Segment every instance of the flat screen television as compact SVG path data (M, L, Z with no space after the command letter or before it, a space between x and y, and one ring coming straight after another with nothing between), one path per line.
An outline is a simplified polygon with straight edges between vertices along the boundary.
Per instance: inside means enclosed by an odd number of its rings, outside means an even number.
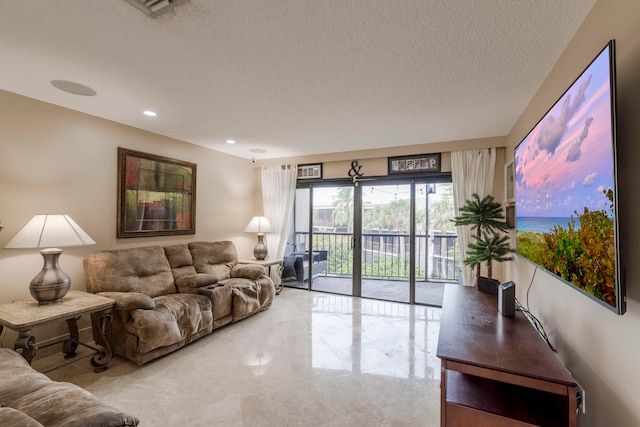
M626 310L624 285L620 257L618 222L616 160L615 44L612 39L540 120L515 149L514 157L516 214L516 253L555 275L565 283L617 314L623 314Z

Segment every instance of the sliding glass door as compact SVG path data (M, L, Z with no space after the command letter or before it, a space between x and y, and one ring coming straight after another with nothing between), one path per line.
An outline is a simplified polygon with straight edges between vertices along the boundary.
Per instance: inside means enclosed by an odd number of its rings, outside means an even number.
M432 305L440 305L442 297L444 283L457 281L459 263L458 240L452 220L455 215L453 197L453 188L451 183L416 183L414 192L415 212L415 302L419 304Z
M317 266L313 276L311 285L313 290L349 295L354 295L353 279L354 269L354 246L355 242L354 231L354 220L355 186L337 186L313 187L312 209L313 255L316 259L315 264Z
M286 286L393 301L440 306L444 282L457 282L458 266L457 238L453 225L453 195L451 183L430 183L425 181L380 179L364 181L357 186L350 182L343 185L315 185L296 189L295 227L285 258L283 281Z
M367 297L402 302L410 302L411 266L411 215L412 203L411 184L407 183L399 184L375 184L363 186L362 199L362 296Z
M353 295L354 249L354 185L348 186L322 186L296 189L294 232L285 255L283 282L286 286L323 291L340 294Z
M308 259L304 260L310 243L310 222L311 192L311 188L297 188L295 196L294 219L294 229L292 234L289 238L285 249L282 279L284 286L308 289L310 285Z

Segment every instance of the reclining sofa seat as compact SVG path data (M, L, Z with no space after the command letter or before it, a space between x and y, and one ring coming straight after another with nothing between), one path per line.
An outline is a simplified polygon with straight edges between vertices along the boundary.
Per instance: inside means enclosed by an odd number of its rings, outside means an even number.
M106 332L113 352L140 365L178 349L226 324L243 319L270 306L276 290L261 265L237 265L237 252L232 241L218 242L199 242L163 247L157 246L93 252L84 262L88 291L114 299L113 320ZM92 318L94 338L97 342L104 345L98 327L98 316L94 314Z
M209 296L213 304L214 322L213 329L217 328L231 322L236 322L265 309L270 307L275 295L275 288L273 282L266 274L264 267L250 264L238 264L238 255L234 244L230 241L220 241L218 242L193 242L186 245L174 245L165 247L165 252L170 263L176 284L179 292L203 294Z
M111 343L113 352L138 364L142 364L175 350L194 340L212 332L212 315L210 299L203 295L177 293L171 268L161 246L92 252L85 261L88 291L100 295L114 299L113 320L107 330L107 336ZM97 316L92 315L95 342L104 344L98 330Z
M72 383L54 381L32 368L22 355L9 348L0 348L0 418L0 426L38 427L114 427L137 426L139 422L138 418L126 413L103 402L86 390Z

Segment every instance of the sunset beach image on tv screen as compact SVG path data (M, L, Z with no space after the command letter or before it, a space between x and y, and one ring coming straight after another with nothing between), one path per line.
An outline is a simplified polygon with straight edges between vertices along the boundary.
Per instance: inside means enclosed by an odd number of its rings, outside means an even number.
M518 146L515 151L516 219L517 253L610 306L616 307L617 287L615 203L615 151L612 106L610 52L611 46L607 46L554 105Z

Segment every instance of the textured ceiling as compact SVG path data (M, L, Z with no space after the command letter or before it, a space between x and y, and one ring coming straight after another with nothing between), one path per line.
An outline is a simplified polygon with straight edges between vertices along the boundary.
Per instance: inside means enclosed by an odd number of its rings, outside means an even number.
M243 157L260 159L408 145L506 135L524 109L596 0L188 0L156 18L148 17L125 0L2 0L0 18L0 89ZM89 86L97 92L97 96L79 96L60 91L49 84L53 80L67 80ZM154 119L141 114L146 108L159 113ZM236 139L236 145L225 144L226 139Z

